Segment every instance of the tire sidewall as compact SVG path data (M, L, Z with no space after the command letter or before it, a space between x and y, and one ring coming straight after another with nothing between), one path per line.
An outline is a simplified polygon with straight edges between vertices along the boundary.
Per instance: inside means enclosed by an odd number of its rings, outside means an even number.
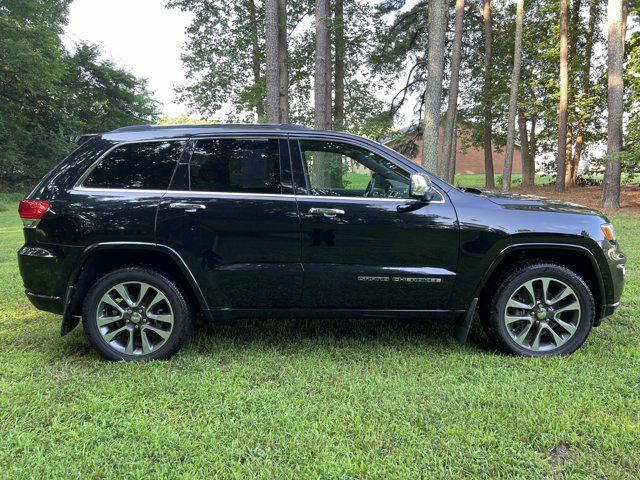
M83 326L86 337L100 354L107 359L115 361L124 360L144 361L169 358L178 351L191 332L191 317L189 308L184 297L176 285L161 273L143 268L132 267L120 269L105 275L91 288L86 297L83 306ZM145 356L126 354L113 349L104 339L98 328L96 315L98 304L107 290L120 283L136 281L147 283L165 295L173 310L174 320L171 336L160 348Z
M588 336L593 325L595 314L595 306L592 293L582 278L572 271L560 265L548 263L526 266L506 277L496 294L495 300L492 304L490 314L490 328L492 333L502 350L510 353L536 357L540 357L572 353L582 345ZM504 322L504 313L506 305L515 289L527 281L542 277L549 277L565 283L573 289L579 302L581 310L581 317L576 331L572 337L559 348L548 351L536 352L518 345L511 336Z

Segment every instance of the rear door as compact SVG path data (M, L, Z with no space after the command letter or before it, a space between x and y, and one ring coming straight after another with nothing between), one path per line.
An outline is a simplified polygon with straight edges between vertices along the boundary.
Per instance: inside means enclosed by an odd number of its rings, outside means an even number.
M300 230L297 206L292 190L291 172L286 139L275 137L214 137L191 140L191 155L186 155L176 171L170 189L160 203L157 222L157 242L172 248L180 254L198 282L211 309L274 308L295 306L299 303L302 285L302 269L300 261Z
M304 274L303 306L343 309L447 310L458 260L459 232L455 210L444 193L440 191L434 201L406 211L397 208L408 203L410 172L380 152L374 151L354 142L313 138L301 139L290 143L297 198L301 216L301 251Z

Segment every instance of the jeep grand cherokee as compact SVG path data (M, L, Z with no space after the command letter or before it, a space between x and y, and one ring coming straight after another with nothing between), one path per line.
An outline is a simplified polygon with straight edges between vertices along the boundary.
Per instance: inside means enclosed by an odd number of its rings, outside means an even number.
M28 298L37 308L62 315L63 336L82 320L86 336L100 354L111 360L161 359L172 356L190 335L196 311L208 318L308 316L352 317L431 318L455 323L459 341L464 342L476 310L490 339L504 352L533 356L571 353L585 341L591 329L614 311L622 292L626 262L607 217L582 207L543 199L459 189L445 183L393 150L358 136L289 125L216 125L208 126L142 126L121 128L101 135L79 137L80 147L49 173L19 206L26 242L17 255Z

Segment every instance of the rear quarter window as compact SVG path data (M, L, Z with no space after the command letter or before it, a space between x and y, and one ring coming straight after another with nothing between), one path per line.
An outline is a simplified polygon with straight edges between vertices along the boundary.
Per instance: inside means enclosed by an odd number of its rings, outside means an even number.
M127 144L116 147L91 170L82 183L83 188L131 189L166 190L184 148L185 141L159 141Z

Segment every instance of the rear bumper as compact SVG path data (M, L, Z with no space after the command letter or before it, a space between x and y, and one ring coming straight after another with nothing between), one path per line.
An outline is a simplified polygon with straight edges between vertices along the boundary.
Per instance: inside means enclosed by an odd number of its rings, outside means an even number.
M17 256L19 269L23 282L26 294L32 304L38 309L58 314L62 314L64 310L64 299L72 263L68 248L56 245L25 245L19 251Z
M27 290L25 292L27 296L30 301L37 309L57 314L63 314L64 308L64 301L62 297L43 295L34 293Z

